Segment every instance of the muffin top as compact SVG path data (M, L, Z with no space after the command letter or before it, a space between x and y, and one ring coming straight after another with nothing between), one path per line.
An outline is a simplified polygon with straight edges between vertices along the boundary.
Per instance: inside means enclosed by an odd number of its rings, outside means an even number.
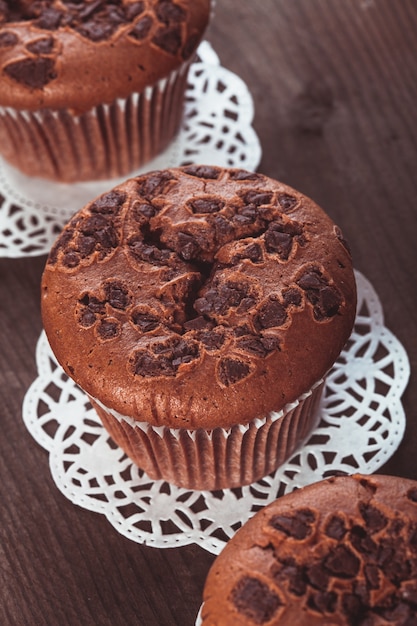
M208 22L211 0L0 0L0 58L1 78L0 105L25 110L70 108L76 114L102 103L110 103L116 98L125 98L133 92L140 92L164 77L190 59L201 39Z
M355 475L328 479L296 491L279 499L258 513L237 532L214 563L209 573L204 590L203 626L350 626L415 625L417 618L417 482L396 477Z
M266 176L235 169L194 165L149 173L129 180L98 198L77 213L62 232L50 254L43 276L42 303L44 325L53 351L66 372L91 396L120 414L157 425L191 428L239 425L281 409L307 391L327 373L349 337L355 317L356 293L350 254L339 229L313 201L298 192Z

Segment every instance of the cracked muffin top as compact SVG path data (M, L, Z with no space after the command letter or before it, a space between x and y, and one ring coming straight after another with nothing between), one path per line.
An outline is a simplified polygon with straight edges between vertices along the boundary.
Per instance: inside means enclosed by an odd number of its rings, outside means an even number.
M295 491L279 499L258 513L238 531L214 563L209 573L204 591L203 626L323 626L381 626L385 625L412 626L417 623L417 482L397 477L356 475L332 478Z
M110 103L116 98L125 98L133 92L140 92L182 65L191 58L207 26L210 12L210 0L0 0L0 68L2 85L0 105L25 110L68 108L80 113L102 103Z
M315 203L298 192L264 175L233 169L194 165L148 173L125 182L87 205L68 223L51 251L43 276L42 303L44 325L53 351L66 372L92 397L119 414L157 425L191 428L227 427L251 421L298 399L327 373L349 337L355 317L356 293L350 253L339 229Z

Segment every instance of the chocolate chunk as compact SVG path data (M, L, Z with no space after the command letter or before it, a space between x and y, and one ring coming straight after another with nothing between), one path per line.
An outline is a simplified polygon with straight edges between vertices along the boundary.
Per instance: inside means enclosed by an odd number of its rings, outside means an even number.
M327 589L329 582L329 575L321 562L320 561L310 565L306 569L306 574L309 584L317 589L324 591Z
M220 169L214 167L203 165L192 165L184 168L185 173L191 176L194 176L199 178L212 179L217 179L220 174Z
M154 35L152 41L155 45L162 49L166 52L173 55L177 54L181 46L181 30L179 26L169 26L165 27L160 27Z
M69 268L73 268L78 266L80 261L80 257L78 253L73 250L69 250L71 251L66 252L63 257L62 260L63 265Z
M262 305L255 319L255 327L259 330L269 328L282 326L287 321L287 314L284 306L277 300L271 297L267 302Z
M148 220L152 217L156 215L157 211L155 207L148 203L144 203L139 201L135 202L132 208L132 214L134 218L140 223L142 223Z
M111 214L118 214L124 202L126 197L124 193L119 192L114 190L100 196L91 204L89 208L92 213L98 213L110 215Z
M52 51L54 45L54 41L53 37L47 37L30 42L26 45L26 49L30 52L34 54L50 54Z
M174 367L177 368L180 364L187 363L191 362L199 356L198 344L196 342L184 340L179 340L173 348L172 354L173 356L172 362Z
M180 6L175 4L170 0L161 0L157 6L157 16L159 20L167 24L172 22L176 23L180 23L186 19L186 13L184 9Z
M342 578L352 578L357 575L360 567L360 561L352 551L346 545L339 545L332 549L324 560L324 567L334 576Z
M134 325L138 326L141 332L145 333L153 330L158 327L161 321L157 316L147 312L139 311L133 311L131 318Z
M224 202L217 198L204 197L200 198L196 198L190 201L188 205L191 209L193 213L200 214L215 213L221 211L224 207Z
M85 294L80 300L80 303L87 307L91 312L99 314L105 312L105 303L101 301L97 298L89 294Z
M229 358L225 358L220 361L219 368L219 376L220 380L225 386L229 386L234 384L247 377L250 372L250 368L248 364L240 360Z
M217 329L214 329L210 331L206 331L199 334L199 339L208 351L220 349L224 343L225 339L225 335L222 331Z
M233 307L238 307L241 303L243 299L247 297L248 293L248 286L244 284L227 283L213 287L206 292L203 297L197 299L194 304L195 310L201 315L219 314L222 315L226 314L229 309Z
M339 540L343 539L347 531L344 519L334 514L327 523L324 531L327 536L334 539Z
M349 534L349 539L353 547L359 552L364 553L371 554L375 553L377 547L376 544L365 529L358 525L354 525Z
M134 374L144 377L171 376L175 376L175 370L171 360L165 356L158 355L154 355L146 351L138 351L133 357L131 361L132 367Z
M310 269L303 274L296 283L306 292L308 300L313 306L315 319L322 321L337 314L342 303L342 298L340 293L336 287L329 285L327 281L322 275L320 271L316 269Z
M262 247L257 243L249 243L241 248L237 254L233 256L232 262L236 263L240 260L244 259L248 259L254 263L258 263L263 261L263 254Z
M378 567L374 564L368 562L364 567L364 572L367 585L370 589L378 589L380 585L380 576Z
M202 316L199 316L192 319L186 321L183 326L186 331L197 330L209 329L213 327L213 323Z
M256 624L263 624L270 621L274 616L277 610L282 603L276 592L263 582L254 577L246 576L241 578L232 590L230 600L234 605L238 612L250 619Z
M18 42L18 37L14 32L10 31L2 31L4 32L0 32L0 48L10 47L16 45Z
M272 527L297 540L303 540L312 533L312 526L315 520L315 516L313 512L308 509L300 509L293 514L292 516L278 515L273 516L269 522Z
M79 33L83 36L94 42L104 41L110 38L116 29L116 24L111 23L99 20L92 20L85 22L75 28Z
M375 533L381 530L387 525L388 521L385 515L378 509L374 506L365 503L359 502L359 510L364 520L367 527L371 533Z
M200 252L200 246L197 240L194 236L187 233L180 232L178 235L178 242L180 247L180 251L179 253L182 258L187 261L197 258Z
M146 15L138 21L133 28L129 33L129 35L139 41L141 41L146 38L150 31L153 23L152 17Z
M407 498L411 501L415 503L417 503L417 488L412 488L414 489L410 489L407 493Z
M262 176L256 173L245 170L239 169L234 169L236 170L231 170L229 176L231 180L241 181L246 180L258 180L262 179Z
M118 241L117 234L113 226L111 221L107 219L104 215L97 214L86 218L80 227L82 234L86 236L92 236L96 240L96 244L98 244L104 249L110 249L116 247Z
M219 215L215 217L214 224L216 232L216 236L219 241L221 241L225 238L230 237L234 232L234 228L230 221L224 217Z
M147 175L144 179L140 177L137 178L138 186L138 193L142 196L149 200L151 200L158 195L163 194L167 186L170 182L175 180L174 176L168 172L162 171L155 171L151 174Z
M275 573L274 578L287 582L289 592L297 596L303 596L306 592L307 588L307 584L305 577L304 567L296 563L294 559L290 558L283 561L283 567Z
M296 288L289 288L282 291L282 296L284 303L285 307L293 306L298 307L302 304L302 299L300 291Z
M4 67L4 72L11 78L16 81L25 85L30 88L40 89L56 78L55 63L51 58L38 57L36 58L27 58L10 63Z
M126 309L130 302L130 298L128 290L125 286L118 282L106 283L105 288L106 298L109 304L114 308L122 310Z
M277 253L283 260L287 260L291 252L293 243L293 239L291 235L287 233L278 231L270 227L265 234L265 240L266 248L269 253Z
M329 592L323 592L319 591L309 595L307 603L310 608L318 612L323 613L333 613L335 610L337 602L337 594L331 591Z
M49 30L54 30L58 28L62 19L64 15L63 12L54 8L50 7L51 8L43 8L43 9L38 19L35 20L34 24L37 28Z
M159 249L157 246L146 244L139 238L133 238L128 243L129 250L137 259L154 265L167 265L171 256L171 252L169 250Z
M267 192L262 190L255 189L253 190L249 190L244 193L243 198L244 202L248 205L251 204L256 207L264 205L270 204L273 195L271 192Z
M322 276L319 270L312 269L305 272L297 282L300 287L305 291L318 290L327 285L326 280Z
M101 338L105 340L109 340L115 338L119 334L120 330L119 323L115 320L102 320L97 327L97 332Z
M278 195L278 202L280 206L283 210L284 212L288 212L292 210L295 206L297 203L297 198L291 195L284 193Z
M82 310L79 316L79 321L80 325L87 328L93 326L96 320L96 316L92 311L87 308L87 309Z
M342 597L342 601L341 603L343 612L348 616L349 622L351 624L362 624L362 619L365 615L367 608L363 603L360 597L352 593L345 593Z
M143 0L139 0L139 1L129 4L124 7L124 11L126 19L130 21L131 20L132 20L139 15L145 10L145 4Z

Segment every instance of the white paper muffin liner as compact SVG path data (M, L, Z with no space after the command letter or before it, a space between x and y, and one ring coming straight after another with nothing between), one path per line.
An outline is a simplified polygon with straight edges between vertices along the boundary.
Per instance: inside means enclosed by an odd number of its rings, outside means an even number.
M82 114L75 115L66 109L57 110L21 111L8 107L0 107L0 151L9 162L25 174L62 182L108 179L124 176L145 164L162 152L175 137L180 127L184 109L184 100L190 61L142 92L135 92L125 99L117 99L110 104L101 104Z
M237 424L227 429L218 427L211 430L200 429L190 430L183 428L175 429L164 426L157 427L122 415L106 407L98 400L90 398L92 404L111 437L125 452L133 462L146 472L149 477L155 480L162 479L180 487L201 490L211 490L238 487L252 483L269 474L281 466L317 424L318 408L323 387L323 379L295 402L287 405L279 412L272 412L262 418L257 418L246 424Z

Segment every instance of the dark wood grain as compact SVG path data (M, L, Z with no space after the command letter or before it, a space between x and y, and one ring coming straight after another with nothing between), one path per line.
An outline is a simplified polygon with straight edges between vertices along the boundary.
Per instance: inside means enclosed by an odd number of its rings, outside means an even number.
M295 187L314 198L342 228L351 245L355 266L369 278L383 302L386 324L407 349L413 374L403 398L408 423L403 444L381 471L417 479L416 371L417 367L417 106L417 3L413 0L217 0L216 17L207 35L224 65L245 80L255 101L255 127L264 150L260 170ZM39 284L45 257L15 260L0 258L0 624L7 626L87 626L91 625L192 626L200 603L202 587L213 556L196 546L162 550L135 544L117 533L103 517L75 506L59 493L50 476L47 456L26 431L20 415L24 394L36 374L34 351L41 328L39 305Z

